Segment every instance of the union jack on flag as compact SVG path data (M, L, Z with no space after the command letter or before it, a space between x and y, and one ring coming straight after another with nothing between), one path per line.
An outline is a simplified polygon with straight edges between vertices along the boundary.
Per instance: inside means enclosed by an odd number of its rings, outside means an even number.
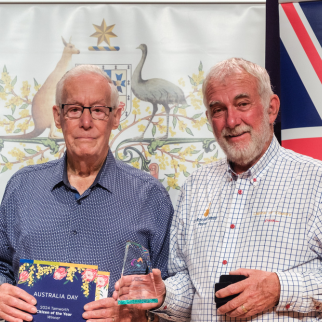
M285 3L279 4L280 29L281 47L280 45L281 71L281 99L282 133L282 146L300 153L322 160L322 1L315 2Z

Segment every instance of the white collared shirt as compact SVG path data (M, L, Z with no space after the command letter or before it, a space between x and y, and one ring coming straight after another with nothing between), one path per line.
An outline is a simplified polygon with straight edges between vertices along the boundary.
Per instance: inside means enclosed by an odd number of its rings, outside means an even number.
M282 148L274 137L268 149L260 160L246 172L240 175L234 174L225 159L200 168L189 177L180 192L171 230L169 269L170 278L165 281L167 289L166 298L161 308L157 310L159 316L174 321L205 321L236 321L236 319L217 314L214 299L214 287L221 276L239 268L256 269L278 273L281 286L281 292L278 306L247 319L254 321L320 321L322 308L322 218L321 214L322 190L322 162Z

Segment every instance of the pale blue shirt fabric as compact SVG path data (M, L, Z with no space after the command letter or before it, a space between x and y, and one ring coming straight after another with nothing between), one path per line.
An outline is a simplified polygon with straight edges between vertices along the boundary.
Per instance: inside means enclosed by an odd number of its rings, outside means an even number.
M214 299L214 287L221 276L239 268L257 269L266 271L277 272L281 286L280 300L278 306L247 319L254 321L320 321L322 306L322 218L321 214L322 190L322 162L282 148L274 137L264 156L248 171L238 176L233 173L226 159L207 165L199 169L189 177L180 192L171 230L170 244L169 273L171 277L165 281L167 289L165 302L158 311L161 317L176 321L189 321L191 315L191 321L238 321L222 315L217 315ZM206 211L210 207L208 217Z
M173 209L169 195L160 182L147 173L114 159L113 154L109 151L106 160L93 184L80 197L68 181L66 167L66 157L43 164L26 167L14 174L7 185L0 209L0 282L15 284L18 280L19 259L23 258L28 259L97 265L99 270L110 272L109 296L113 294L115 282L121 277L126 242L130 240L140 244L149 250L153 267L161 269L163 277L167 278L167 268L170 228L173 213Z

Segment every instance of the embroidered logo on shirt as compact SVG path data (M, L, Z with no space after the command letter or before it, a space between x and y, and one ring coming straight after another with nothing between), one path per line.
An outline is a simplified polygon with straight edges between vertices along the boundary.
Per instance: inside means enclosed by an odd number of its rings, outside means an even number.
M265 219L265 222L280 222L274 219Z
M257 212L253 214L253 216L270 215L275 216L273 215L278 216L284 216L291 217L292 215L291 213L276 211L259 211L261 212Z
M198 218L194 221L198 223L198 225L204 225L211 221L213 221L217 219L217 216L211 216L203 218Z
M208 217L210 209L211 203L212 202L210 202L207 210L206 211L205 210L204 217Z
M211 203L212 202L210 202L208 207L205 212L204 211L203 217L195 219L194 222L198 224L199 226L204 225L206 225L209 221L213 221L217 219L217 216L209 216L210 209Z

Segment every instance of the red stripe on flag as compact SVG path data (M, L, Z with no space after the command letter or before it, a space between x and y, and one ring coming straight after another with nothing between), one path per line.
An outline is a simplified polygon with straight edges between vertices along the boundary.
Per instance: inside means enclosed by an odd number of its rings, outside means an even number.
M293 28L301 44L313 67L322 84L322 62L321 58L312 41L307 31L296 10L293 3L286 3L281 5Z
M298 153L306 155L312 157L316 159L322 160L322 148L321 150L322 142L322 137L316 138L297 139L289 140L283 140L281 145L285 148L290 149Z

